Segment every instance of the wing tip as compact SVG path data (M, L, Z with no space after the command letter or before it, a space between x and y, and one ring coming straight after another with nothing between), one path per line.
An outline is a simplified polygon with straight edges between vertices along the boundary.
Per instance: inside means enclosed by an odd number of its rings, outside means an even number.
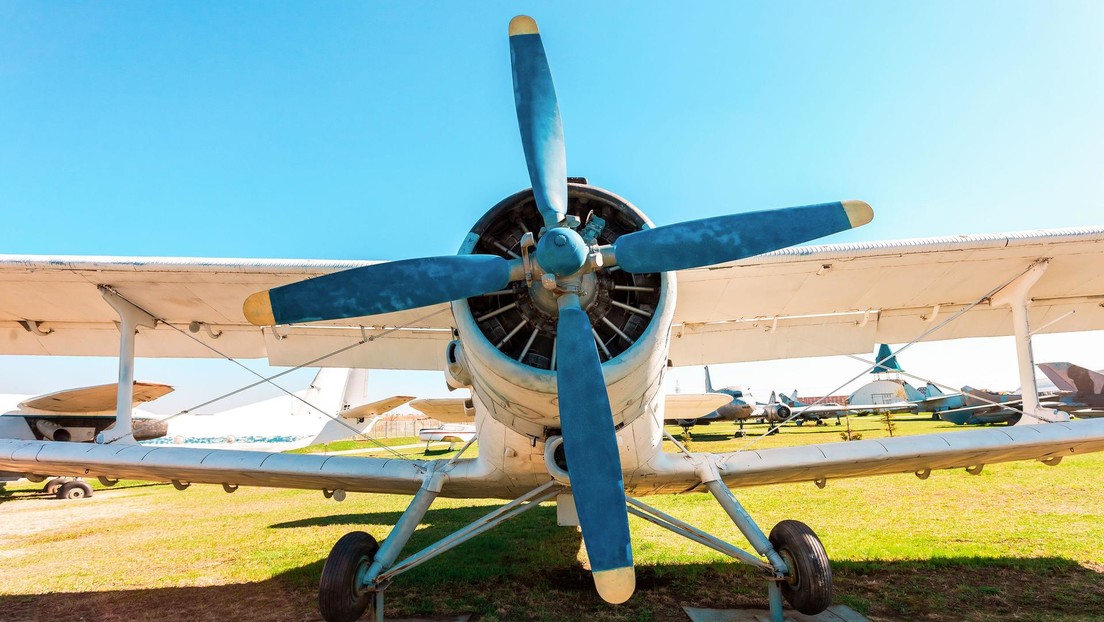
M519 15L510 20L509 26L509 36L532 34L540 34L535 20L531 17L526 15Z
M848 200L841 202L852 228L856 228L865 225L872 221L874 213L870 205L865 202L858 200Z
M273 313L269 293L267 290L252 294L247 298L243 305L243 311L247 320L254 325L259 326L270 326L276 324Z
M635 591L635 572L633 566L629 566L593 572L593 577L597 591L602 599L612 604L621 604L628 600Z

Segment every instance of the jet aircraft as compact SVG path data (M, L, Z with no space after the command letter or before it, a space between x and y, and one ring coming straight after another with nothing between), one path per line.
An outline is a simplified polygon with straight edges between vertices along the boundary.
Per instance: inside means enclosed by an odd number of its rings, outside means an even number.
M411 494L410 504L383 542L359 530L340 538L325 561L318 595L323 618L332 621L356 620L370 608L382 620L384 594L398 575L545 501L558 501L562 523L580 526L594 583L600 597L617 604L631 597L636 587L628 513L764 570L772 619L781 621L783 597L800 613L818 614L832 601L832 579L826 550L808 525L785 519L765 534L731 490L744 486L909 472L925 478L931 470L1028 459L1056 466L1064 457L1104 449L1104 421L1069 422L1029 401L1023 407L1039 425L727 453L664 452L662 385L667 367L869 351L877 341L1016 334L1018 361L1030 361L1030 327L1075 309L1073 318L1044 331L1104 328L1104 282L1093 268L1104 256L1104 228L1093 228L786 248L870 222L871 208L859 200L727 215L657 227L626 199L567 174L563 126L542 38L531 17L512 19L508 30L518 124L532 187L505 198L476 222L457 254L390 262L0 256L0 352L10 354L120 355L118 425L94 444L0 440L0 468L25 473L83 474L221 485L230 493L240 484L315 489L338 501L348 492ZM430 460L367 458L131 445L129 389L136 356L259 357L275 364L444 370L451 386L469 388L480 445L477 457ZM441 541L400 561L400 553L437 497L508 499L506 504ZM755 555L647 505L641 496L708 490L752 546ZM192 323L210 326L213 332L181 330ZM51 329L31 332L21 321Z

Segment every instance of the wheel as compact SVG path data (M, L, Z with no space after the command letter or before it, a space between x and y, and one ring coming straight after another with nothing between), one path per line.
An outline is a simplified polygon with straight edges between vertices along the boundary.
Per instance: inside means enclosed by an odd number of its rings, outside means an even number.
M78 499L92 496L93 492L91 486L85 482L78 480L74 480L63 484L57 491L57 498L62 499Z
M831 603L833 591L831 570L828 557L821 542L812 529L802 522L791 520L784 520L775 525L769 536L769 540L790 568L790 573L781 584L782 594L794 609L806 615L816 615L827 609Z
M363 575L371 564L379 548L377 541L369 534L357 531L346 534L335 544L324 565L319 590L319 606L323 619L329 622L352 622L358 619L374 605L375 592L358 587L358 577Z
M56 494L61 487L65 482L65 480L61 478L52 478L45 484L43 488L43 492L50 494Z

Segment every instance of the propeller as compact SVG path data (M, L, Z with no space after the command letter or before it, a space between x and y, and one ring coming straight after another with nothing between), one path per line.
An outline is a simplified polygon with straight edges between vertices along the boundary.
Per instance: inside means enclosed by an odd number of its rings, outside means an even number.
M488 254L422 258L377 264L339 272L253 294L246 300L243 310L248 320L259 326L357 317L404 310L467 298L503 289L532 270L534 276L553 274L554 284L543 278L539 282L554 287L559 309L556 339L559 415L573 494L597 591L609 603L625 602L634 592L635 580L622 472L609 398L588 315L578 299L583 274L615 266L631 273L654 273L706 266L760 254L866 224L874 217L870 206L857 200L721 216L648 229L620 236L612 246L592 247L573 228L579 221L566 217L567 202L566 161L562 123L545 51L534 19L520 15L511 21L509 29L515 100L522 143L536 203L546 228L538 241L534 266Z
M567 181L566 158L562 125L554 86L544 47L535 21L529 16L517 16L510 21L509 33L515 102L523 148L537 206L547 228L552 228L565 218L567 206Z

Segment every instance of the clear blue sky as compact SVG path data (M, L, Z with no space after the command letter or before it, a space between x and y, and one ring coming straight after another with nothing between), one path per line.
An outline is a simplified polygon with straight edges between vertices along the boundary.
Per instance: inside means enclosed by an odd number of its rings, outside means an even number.
M468 228L490 205L528 184L514 117L506 27L517 12L533 14L542 30L562 106L570 172L627 197L659 224L725 213L851 198L865 199L877 210L874 224L834 239L860 240L1104 224L1104 4L1092 2L759 3L418 3L0 3L0 200L6 253L392 259L454 252ZM103 363L24 361L7 357L0 391L39 390L34 369L97 369L74 374L78 383L102 371ZM158 365L139 363L139 376L170 373Z

